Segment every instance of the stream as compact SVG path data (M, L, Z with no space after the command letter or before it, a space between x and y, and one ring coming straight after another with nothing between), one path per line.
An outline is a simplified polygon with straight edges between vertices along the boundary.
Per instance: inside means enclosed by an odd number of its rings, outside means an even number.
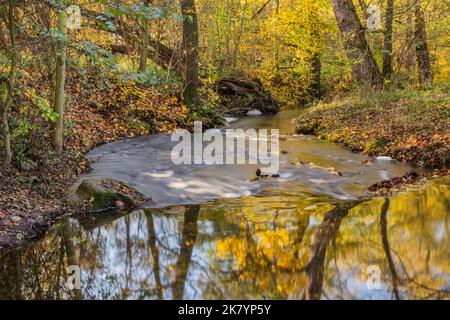
M282 136L279 177L252 181L258 165L174 165L170 159L170 152L175 143L166 134L131 138L98 147L89 154L93 170L79 178L113 178L123 181L154 200L156 205L129 213L98 214L77 219L71 218L61 221L42 239L0 256L0 299L289 299L450 299L450 185L435 182L425 189L403 192L391 198L361 199L367 186L378 181L402 175L414 168L383 157L371 160L366 156L351 152L338 145L306 135L294 135L291 120L301 112L292 109L272 116L247 116L231 122L229 128L279 129ZM68 286L73 270L68 266L80 266L81 287L73 289Z

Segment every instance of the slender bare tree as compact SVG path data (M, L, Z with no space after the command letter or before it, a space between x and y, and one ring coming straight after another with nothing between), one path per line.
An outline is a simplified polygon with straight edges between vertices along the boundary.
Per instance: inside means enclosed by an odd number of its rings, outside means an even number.
M147 64L149 53L149 48L148 50L149 42L149 22L147 18L143 18L142 21L142 35L140 47L139 72L145 72L147 69ZM144 3L145 6L149 6L151 4L152 0L145 0Z
M68 1L64 0L60 0L58 3L58 20L57 29L60 36L56 48L56 66L55 77L54 100L54 111L58 114L54 129L54 138L53 140L54 148L57 153L61 153L63 148L64 115L65 99L65 88L66 66L67 24L67 10Z
M15 25L14 19L15 13L14 14L15 6L15 0L8 0L8 24L10 43L9 53L10 57L10 70L7 79L1 79L1 89L4 94L1 103L1 114L2 136L4 151L3 167L9 166L12 160L11 141L10 137L9 122L8 118L10 110L14 102L14 95L16 76L16 72L18 60L18 52L16 44Z
M195 0L181 0L181 8L183 16L183 49L185 66L184 64L183 83L183 98L185 103L190 107L195 107L198 102L198 89L199 81L198 77L199 51L198 44L199 46L198 24L195 4Z

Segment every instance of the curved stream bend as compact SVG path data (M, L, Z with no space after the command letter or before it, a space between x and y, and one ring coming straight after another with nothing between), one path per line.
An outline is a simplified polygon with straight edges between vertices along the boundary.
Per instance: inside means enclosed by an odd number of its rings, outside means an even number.
M280 149L284 151L280 156L280 178L251 181L258 166L254 165L176 165L172 163L170 156L171 151L176 142L171 142L169 135L156 135L133 138L105 145L93 150L88 156L93 162L93 170L80 178L115 178L128 184L152 199L160 206L187 204L196 204L215 199L247 196L266 192L273 188L290 192L325 194L341 199L356 199L368 185L384 179L402 175L412 169L406 165L384 160L377 160L369 164L363 164L367 157L349 151L335 144L320 140L312 136L292 135L291 121L300 111L285 111L273 116L248 116L233 122L228 128L257 129L280 129L280 133L285 136L280 143ZM343 176L337 176L326 169L331 167L341 172ZM300 161L314 165L297 165Z

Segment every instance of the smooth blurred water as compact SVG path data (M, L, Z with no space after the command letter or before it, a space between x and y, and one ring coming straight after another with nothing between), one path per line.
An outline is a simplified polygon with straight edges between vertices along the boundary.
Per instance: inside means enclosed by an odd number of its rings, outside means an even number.
M171 160L170 152L177 142L171 142L169 135L157 135L133 138L95 148L88 156L93 162L93 170L81 178L107 178L112 177L127 183L151 198L161 207L178 204L196 204L220 198L233 198L261 193L273 188L285 190L287 192L310 192L330 195L342 199L357 199L368 185L384 179L402 175L412 169L408 165L382 160L376 160L369 164L362 164L368 157L347 150L335 144L320 140L312 136L294 135L291 120L297 116L299 111L294 110L281 112L274 116L248 116L232 123L228 128L257 129L279 129L283 136L280 142L280 150L285 152L280 154L280 178L251 181L259 165L175 165ZM336 176L327 170L330 166L342 172L342 176ZM294 165L302 161L313 165Z

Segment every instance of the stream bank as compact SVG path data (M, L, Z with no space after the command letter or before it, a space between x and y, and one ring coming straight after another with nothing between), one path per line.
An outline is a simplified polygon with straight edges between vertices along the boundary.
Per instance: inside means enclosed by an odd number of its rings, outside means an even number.
M86 70L86 74L82 75L71 69L68 71L67 92L72 98L67 101L65 113L65 137L63 154L53 153L51 134L53 125L51 121L36 114L39 109L36 104L45 100L46 93L52 90L36 74L32 81L22 84L24 88L37 88L33 96L23 95L12 110L15 117L24 117L26 123L33 124L28 127L26 134L15 136L13 141L14 163L4 170L0 170L0 250L17 246L40 236L60 217L74 213L70 206L71 188L81 174L90 170L89 163L85 157L88 152L98 146L128 137L170 132L179 127L189 127L193 119L188 109L175 97L159 91L154 87L131 81L121 81L114 77L106 79L99 77L98 70ZM216 123L218 119L213 118L213 113L205 122ZM24 108L31 105L37 108Z
M341 144L353 151L363 153L373 157L378 156L389 156L399 161L403 161L415 166L434 169L431 175L441 176L450 174L450 95L446 89L430 91L399 90L371 93L362 96L352 95L329 102L322 102L306 110L304 114L295 120L295 128L297 133L313 134L321 138Z

